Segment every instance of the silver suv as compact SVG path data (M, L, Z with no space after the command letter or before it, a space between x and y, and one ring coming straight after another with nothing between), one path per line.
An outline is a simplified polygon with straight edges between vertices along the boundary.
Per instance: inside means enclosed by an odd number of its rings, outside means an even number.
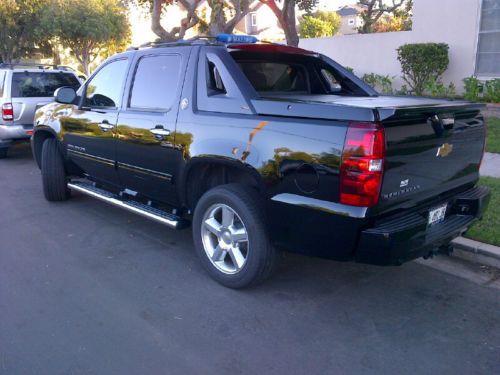
M16 143L29 141L33 131L33 123L35 111L39 108L53 101L53 94L56 89L63 86L69 86L77 89L81 83L75 71L68 67L22 63L20 64L0 64L0 158L6 158L9 146Z

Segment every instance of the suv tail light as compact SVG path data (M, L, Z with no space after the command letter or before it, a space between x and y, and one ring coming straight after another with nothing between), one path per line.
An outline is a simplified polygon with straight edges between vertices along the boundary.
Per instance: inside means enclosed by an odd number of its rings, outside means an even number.
M385 137L383 129L380 124L367 122L365 123L350 123L345 140L340 171L340 202L347 205L366 207L374 207L378 202L383 178L383 174L385 151Z
M13 107L11 103L4 103L2 106L2 119L8 121L9 121L14 119L14 116Z

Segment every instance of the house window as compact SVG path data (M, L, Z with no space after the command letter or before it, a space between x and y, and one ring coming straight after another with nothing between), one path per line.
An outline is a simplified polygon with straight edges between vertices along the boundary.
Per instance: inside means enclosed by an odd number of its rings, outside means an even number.
M348 24L351 25L351 26L355 24L355 20L352 18L348 20Z
M251 16L251 26L253 27L257 27L257 15L256 13L252 13Z
M478 76L487 77L500 77L500 0L483 0L482 2L481 17L477 50L476 73Z

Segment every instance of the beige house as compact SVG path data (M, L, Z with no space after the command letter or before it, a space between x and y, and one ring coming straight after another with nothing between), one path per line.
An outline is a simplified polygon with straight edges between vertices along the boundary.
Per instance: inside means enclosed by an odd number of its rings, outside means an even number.
M363 26L363 21L360 15L364 11L363 7L356 5L346 5L337 10L337 14L341 17L341 25L338 33L345 35L354 34L358 33L358 29Z

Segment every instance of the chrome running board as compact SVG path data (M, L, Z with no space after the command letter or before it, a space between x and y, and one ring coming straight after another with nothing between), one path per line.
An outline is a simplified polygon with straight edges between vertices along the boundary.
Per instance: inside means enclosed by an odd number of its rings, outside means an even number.
M181 229L186 226L186 222L178 216L150 206L137 201L121 199L119 195L114 194L106 190L96 187L92 183L81 181L73 181L68 184L68 188L82 193L126 210L169 226L175 229Z

